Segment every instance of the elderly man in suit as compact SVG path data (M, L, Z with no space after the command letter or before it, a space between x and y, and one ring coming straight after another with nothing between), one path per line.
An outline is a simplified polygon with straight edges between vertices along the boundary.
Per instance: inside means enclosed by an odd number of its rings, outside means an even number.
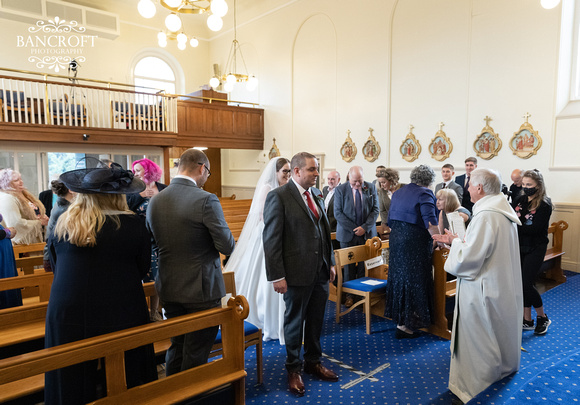
M323 189L324 204L330 226L332 232L336 232L337 222L334 216L334 193L337 186L340 185L340 173L337 171L331 171L327 177L327 185ZM333 248L336 249L340 247L338 241L334 240L333 243Z
M453 175L455 174L454 170L454 166L450 164L446 164L442 166L441 174L442 173L443 182L436 185L435 190L435 196L439 190L446 188L453 190L457 194L459 202L462 203L463 193L463 187L458 184L452 180Z
M225 255L231 254L234 248L234 239L225 221L223 212L217 196L201 189L210 175L210 164L206 155L199 150L189 149L181 155L178 173L167 188L151 199L147 212L147 225L154 238L154 245L159 257L159 270L156 286L167 317L171 318L220 306L221 298L226 294L221 268L219 252ZM218 331L217 326L172 338L170 347L166 355L166 374L170 375L206 363Z
M272 282L275 291L284 295L285 308L284 321L284 331L287 355L286 366L290 391L299 396L305 395L305 388L301 377L302 361L299 354L304 340L304 371L326 381L338 381L338 376L319 362L322 352L320 341L325 309L328 298L328 286L335 278L334 259L330 236L330 228L324 208L324 201L321 193L314 186L319 175L317 161L314 155L302 151L291 159L292 179L286 184L269 192L264 207L264 220L263 241L267 279Z
M379 212L378 196L375 186L371 183L364 181L362 166L352 166L348 173L348 182L341 185L335 190L334 213L337 223L336 238L340 243L341 248L345 248L365 244L367 239L377 236L376 223ZM350 265L345 271L344 280L348 281L357 278L364 277L364 262L356 265ZM353 296L348 295L345 304L348 308L354 304Z
M456 177L455 182L460 185L463 189L463 196L460 200L461 205L472 213L473 206L475 204L471 201L471 197L469 191L470 179L472 171L477 168L477 159L474 157L468 157L465 161L465 168L466 174L462 175Z

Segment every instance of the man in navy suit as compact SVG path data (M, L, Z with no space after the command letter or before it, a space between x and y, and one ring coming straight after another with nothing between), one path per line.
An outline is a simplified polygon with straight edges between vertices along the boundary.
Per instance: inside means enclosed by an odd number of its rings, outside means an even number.
M353 166L348 173L348 182L337 187L335 192L334 215L337 221L336 239L340 242L341 248L362 245L369 239L377 235L376 222L379 211L378 198L375 186L371 183L364 181L362 166ZM364 277L364 262L357 265L351 265L345 270L344 281ZM345 304L348 308L353 305L353 296L347 296Z
M463 189L463 197L461 201L460 201L462 206L471 212L474 204L471 200L470 192L468 191L471 173L475 169L477 168L477 159L474 157L468 157L465 161L465 168L466 174L458 176L456 176L455 182L460 185Z
M330 228L324 208L324 200L320 191L314 187L319 174L316 157L305 151L295 155L291 160L292 179L288 183L269 192L266 199L263 215L264 219L263 242L267 279L272 282L275 291L284 295L285 308L284 321L284 333L287 353L286 368L288 372L288 383L290 391L298 396L304 396L305 388L301 377L302 363L300 356L302 342L304 342L304 371L326 381L338 381L338 375L321 364L320 359L322 355L320 340L330 282L334 280L335 274L333 250L331 243Z

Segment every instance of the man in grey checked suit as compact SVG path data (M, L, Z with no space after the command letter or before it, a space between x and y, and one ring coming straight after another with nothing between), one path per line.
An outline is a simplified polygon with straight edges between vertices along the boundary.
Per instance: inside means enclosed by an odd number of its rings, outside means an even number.
M305 389L301 376L302 364L300 353L304 338L304 371L326 381L338 381L338 375L320 364L322 352L320 341L325 309L328 296L329 281L333 281L335 276L334 259L331 243L330 228L324 208L324 202L321 192L313 187L319 174L316 157L304 151L295 155L291 160L292 179L286 184L269 192L264 207L264 219L263 242L266 266L267 279L272 282L275 291L284 295L285 308L284 321L284 332L287 355L286 366L288 373L288 382L290 391L298 396L304 395Z
M436 196L438 191L444 188L448 188L456 192L460 205L463 197L463 187L452 180L452 178L455 174L454 170L454 166L450 164L446 164L442 166L442 174L443 182L436 185L435 190L435 194Z
M167 317L171 318L220 306L221 298L226 294L221 268L219 252L225 255L231 254L234 248L234 239L225 221L218 197L201 189L210 175L210 164L206 155L199 150L189 149L181 155L177 175L167 188L151 199L147 212L147 225L154 238L154 244L159 256L159 271L156 286ZM166 372L168 376L199 365L207 363L208 357L218 331L217 326L172 338L170 347L166 355Z

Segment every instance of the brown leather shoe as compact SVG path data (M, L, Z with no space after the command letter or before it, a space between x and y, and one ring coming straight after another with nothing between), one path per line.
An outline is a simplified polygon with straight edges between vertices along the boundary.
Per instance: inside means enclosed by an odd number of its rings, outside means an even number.
M290 392L300 397L304 395L305 391L304 383L303 382L300 373L294 372L288 372L288 384Z
M338 381L339 378L337 374L323 366L321 363L310 364L306 363L304 369L304 371L309 374L313 375L324 381L329 381L334 382Z
M352 296L347 296L347 297L345 301L345 307L348 308L352 307L354 303L354 300Z

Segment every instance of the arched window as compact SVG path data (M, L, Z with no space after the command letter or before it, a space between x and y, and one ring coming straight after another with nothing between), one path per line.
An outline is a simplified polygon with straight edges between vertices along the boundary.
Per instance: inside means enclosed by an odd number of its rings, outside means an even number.
M157 57L152 56L148 56L139 60L135 66L134 73L135 86L137 87L137 91L140 91L150 93L154 93L153 89L161 89L170 94L176 94L176 77L174 71L167 62Z

